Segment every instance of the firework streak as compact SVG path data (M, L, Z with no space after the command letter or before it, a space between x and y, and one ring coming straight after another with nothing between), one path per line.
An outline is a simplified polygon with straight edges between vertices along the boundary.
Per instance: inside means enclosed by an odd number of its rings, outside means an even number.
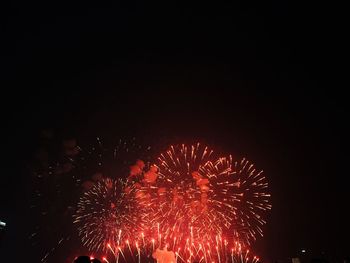
M268 184L263 172L258 170L247 159L235 160L232 156L222 157L207 147L198 143L194 145L183 145L170 146L168 150L160 154L155 162L146 164L140 160L130 167L130 174L125 180L108 178L98 182L80 198L76 212L73 217L83 244L90 250L105 255L104 260L108 263L108 254L116 262L127 262L131 258L136 262L145 262L146 257L151 263L152 257L159 262L237 262L258 261L258 257L250 257L248 247L257 237L263 235L262 227L265 223L266 212L272 208L269 202Z

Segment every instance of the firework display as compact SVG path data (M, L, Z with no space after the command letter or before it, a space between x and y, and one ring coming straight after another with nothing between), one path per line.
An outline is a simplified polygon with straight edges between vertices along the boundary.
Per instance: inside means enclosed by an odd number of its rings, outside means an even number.
M214 196L226 201L225 205L220 207L220 210L228 209L231 216L228 228L228 235L239 241L243 245L248 246L252 241L256 240L257 235L263 236L262 226L267 222L265 220L266 212L272 208L269 202L270 195L267 191L268 185L266 178L261 171L257 170L254 165L244 158L243 159L234 161L232 156L220 158L214 162L209 162L201 169L201 173L205 174L210 180L216 184L217 191L214 191Z
M245 159L236 159L231 156L223 156L206 146L199 143L191 145L182 144L170 146L166 151L156 154L154 158L145 158L134 150L131 155L126 144L119 144L119 148L115 147L111 158L105 159L106 151L98 139L99 148L93 147L88 153L94 152L98 158L84 158L84 171L94 170L93 179L81 181L83 190L75 206L72 218L73 226L77 231L83 247L102 258L106 262L157 262L161 263L180 262L257 262L258 258L249 255L249 247L258 237L263 235L263 226L266 222L267 211L271 209L267 178L252 163ZM119 155L121 148L127 155Z
M113 180L108 178L96 183L89 191L83 194L78 203L76 213L73 215L74 223L78 225L79 236L81 236L83 244L93 251L106 251L109 246L116 246L120 244L121 240L129 240L139 232L143 225L142 220L138 215L137 203L131 192L126 193L124 190L124 183L120 180Z
M53 258L58 256L59 251L69 250L76 245L78 233L77 228L83 224L74 223L80 199L97 184L102 185L102 180L109 179L117 181L118 177L125 178L129 175L129 166L133 164L138 157L148 161L150 146L143 146L136 142L135 138L106 142L97 137L92 143L88 143L85 147L78 145L75 139L65 139L54 151L47 147L40 150L37 159L33 164L32 182L29 197L29 210L34 219L32 225L29 229L28 238L31 245L35 247L32 251L37 251L41 262L56 262ZM109 197L116 196L120 194L110 192ZM115 183L116 186L123 183ZM56 261L61 263L63 259Z
M160 189L163 189L163 198L161 198L159 206L162 216L160 226L165 239L170 243L184 245L185 241L197 244L214 243L217 236L222 236L225 229L228 229L234 215L233 205L235 201L233 196L229 196L226 189L231 182L218 182L219 173L207 173L207 166L212 166L215 159L213 156L213 151L204 146L198 144L189 146L181 145L176 147L172 146L158 158L159 176L158 184Z
M120 246L113 247L108 244L109 251L108 251L107 255L101 257L104 262L110 263L114 262L118 263L131 262L155 262L159 263L192 262L211 262L222 263L255 263L259 261L258 257L252 255L248 249L243 248L239 242L230 242L218 236L217 235L216 242L212 244L210 243L196 245L189 242L186 243L184 247L179 247L175 250L171 250L167 245L161 245L162 241L160 239L156 240L135 242L133 245L128 241L119 245Z

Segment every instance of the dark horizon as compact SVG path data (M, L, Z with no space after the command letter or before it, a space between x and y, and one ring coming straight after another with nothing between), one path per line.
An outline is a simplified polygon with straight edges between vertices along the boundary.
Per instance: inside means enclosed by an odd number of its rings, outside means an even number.
M303 249L319 255L324 252L332 257L349 257L349 235L347 185L347 97L344 92L328 84L325 79L330 73L326 43L322 42L324 21L311 4L273 1L250 6L242 2L232 3L225 6L215 5L182 6L168 3L153 6L144 4L132 5L116 3L109 8L84 5L56 6L52 4L9 3L4 30L5 48L3 52L2 70L4 82L3 103L1 107L5 170L2 175L0 220L7 222L6 233L0 244L1 258L20 257L30 251L25 242L26 218L22 218L22 205L26 203L25 188L28 164L41 146L40 135L44 130L53 130L55 143L72 136L80 143L90 143L94 137L107 137L111 139L134 136L156 147L165 147L175 141L202 141L225 151L249 158L260 168L264 170L271 187L273 207L264 234L253 246L253 250L268 262L295 256Z

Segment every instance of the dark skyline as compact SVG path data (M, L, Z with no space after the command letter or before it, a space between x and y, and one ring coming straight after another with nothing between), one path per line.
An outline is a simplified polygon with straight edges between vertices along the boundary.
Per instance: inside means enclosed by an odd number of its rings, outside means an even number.
M24 201L25 168L39 145L38 137L41 131L48 129L53 130L57 138L71 136L81 141L98 136L104 137L135 136L159 147L177 140L204 141L224 150L246 156L264 170L270 182L273 208L266 227L266 235L253 246L257 254L268 260L294 256L303 247L318 254L323 251L332 255L344 256L348 249L349 226L348 220L346 128L347 116L345 94L325 81L330 73L329 53L325 52L326 44L323 40L325 22L312 4L274 1L252 5L240 1L226 5L206 4L181 6L169 3L157 5L115 3L107 7L89 6L85 4L56 5L45 3L9 3L3 29L2 71L5 82L1 107L5 170L2 175L0 220L8 218L7 239L1 240L6 256L17 254L16 244L20 241L25 252L21 208Z

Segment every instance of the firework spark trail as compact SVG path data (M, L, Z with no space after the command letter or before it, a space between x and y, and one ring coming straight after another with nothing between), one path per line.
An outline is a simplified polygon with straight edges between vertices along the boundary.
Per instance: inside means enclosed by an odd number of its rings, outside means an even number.
M156 249L152 249L153 243L148 241L140 247L137 242L132 244L125 241L119 246L113 249L110 245L110 251L113 256L113 260L107 256L103 256L105 262L115 260L116 263L135 262L153 262L152 258L156 259L158 263L169 263L182 262L186 263L199 262L211 263L213 262L218 263L222 262L229 263L255 263L260 259L255 256L250 256L250 251L243 248L239 242L230 243L226 241L224 247L219 245L214 247L207 243L207 246L197 245L192 245L189 247L179 247L174 250L168 250L167 247L161 248L159 242L155 242ZM230 246L230 250L226 248Z
M249 182L255 184L261 177L251 175L256 170L247 169L251 177L257 181L249 181L245 178L240 177L247 165L244 166L238 174L233 165L232 157L226 158L223 157L215 158L212 150L198 143L195 145L183 145L172 146L165 152L159 155L157 167L159 175L156 184L161 195L157 200L159 211L153 216L154 224L160 224L161 231L164 235L166 242L169 243L173 240L180 244L189 237L191 243L196 242L198 243L213 242L216 235L221 235L234 225L238 226L237 222L241 223L240 227L251 224L245 219L241 219L238 205L242 203L242 198L246 194L242 192L242 186L247 186ZM264 197L268 197L258 192L254 194L257 198ZM236 238L241 238L242 233L236 230L235 234ZM248 229L253 233L261 228ZM243 199L248 203L252 199ZM260 218L255 211L255 218ZM264 221L260 220L257 222L261 223ZM260 202L258 207L262 207Z
M267 223L263 217L266 217L267 211L271 209L270 199L270 195L268 192L268 185L267 180L262 171L257 170L251 162L250 162L244 158L239 161L232 161L233 173L235 175L239 178L240 188L239 186L240 192L239 204L237 207L237 215L230 229L230 230L236 234L236 238L246 245L250 245L252 241L256 241L256 235L263 236L262 226Z
M266 222L264 218L266 211L271 209L269 202L270 196L267 191L268 183L262 171L257 171L253 164L245 159L239 161L233 160L233 156L225 157L216 157L212 150L198 143L194 145L184 145L170 146L168 150L160 155L157 165L158 173L154 187L157 191L150 200L157 202L148 225L159 228L167 244L183 245L188 238L191 243L215 243L215 237L222 236L240 241L243 246L249 246L252 240L256 240L256 235L263 235L262 227ZM151 235L156 232L151 230Z
M139 262L142 255L151 255L157 248L174 250L177 261L196 261L205 262L220 261L245 262L249 257L236 251L230 254L226 239L239 241L239 251L246 247L260 235L263 235L262 227L265 223L266 212L272 208L269 202L268 183L262 172L258 170L247 159L235 160L231 156L221 157L203 144L170 146L166 152L162 152L153 166L150 162L136 161L140 156L141 147L136 147L135 141L130 145L120 140L116 145L107 148L98 137L96 143L90 148L84 149L76 145L75 141L65 142L65 161L50 166L48 175L44 179L53 179L55 174L62 178L71 177L70 183L75 194L87 175L93 179L84 185L86 191L80 198L76 212L73 217L84 246L92 250L104 253L112 253L117 261L122 258L126 258L127 254ZM124 181L105 178L117 176L125 177ZM36 229L31 238L36 238L38 229ZM44 256L44 261L54 249ZM58 240L58 246L64 241ZM70 204L73 199L67 198ZM59 196L64 192L59 190Z
M99 182L91 189L83 194L78 203L77 210L73 216L74 220L73 224L77 224L79 235L82 239L82 243L91 250L98 251L108 251L108 244L111 246L119 246L122 240L132 240L138 231L141 231L143 226L142 217L139 213L142 212L137 209L138 205L133 197L131 189L127 194L124 190L125 183L122 180L104 179Z
M155 217L155 219L161 226L161 231L164 235L168 243L176 239L177 243L182 244L188 237L193 242L199 239L212 239L214 233L221 233L222 222L226 215L218 213L214 206L207 200L211 198L213 191L207 177L201 175L199 171L206 164L212 162L212 157L213 151L208 148L199 144L187 146L185 145L172 146L164 153L162 153L158 159L159 178L157 181L158 190L162 189L162 195L159 199L159 210L160 218Z
M84 159L84 163L97 160L97 167L103 168L110 162L118 161L118 166L110 165L109 171L118 171L126 180L103 178L92 184L80 198L73 218L83 245L92 251L106 254L106 263L110 253L116 262L121 262L130 257L136 262L140 262L142 257L149 257L158 249L175 251L176 262L248 262L248 256L242 252L258 235L262 235L262 226L266 223L265 219L266 211L270 209L267 180L261 171L258 171L247 159L234 160L232 156L221 157L203 144L170 146L168 150L160 154L154 165L135 159L131 163L118 154L123 150L129 153L128 147L125 143L113 148L113 157L109 159L104 158L105 149L98 138L98 143L88 153L94 152L97 157ZM239 250L235 245L230 254L229 244L236 240L239 242ZM95 165L86 165L85 172ZM252 263L258 260L254 256ZM125 174L129 175L126 179Z
M29 234L29 239L33 246L42 248L47 247L41 257L48 262L55 254L59 253L57 243L60 243L60 236L69 237L72 233L72 214L81 195L81 190L89 190L97 182L107 177L114 178L118 176L126 178L128 174L129 167L137 158L141 157L147 161L149 157L150 146L144 147L137 143L135 138L109 143L105 142L98 137L94 142L85 147L80 147L74 139L64 140L59 153L52 158L50 149L42 148L43 153L33 164L33 175L30 206L31 214L39 216L35 221L35 225ZM61 247L67 243L66 237L59 245Z

